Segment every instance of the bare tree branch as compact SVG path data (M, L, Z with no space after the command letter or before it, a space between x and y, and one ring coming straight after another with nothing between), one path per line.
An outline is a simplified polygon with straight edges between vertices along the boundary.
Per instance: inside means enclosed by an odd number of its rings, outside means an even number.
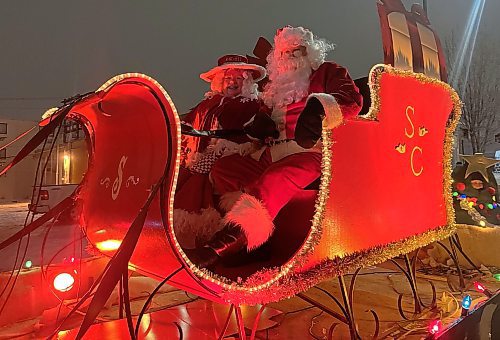
M459 51L457 40L453 33L451 37L445 41L444 49L446 54L449 73L455 81L452 85L460 96L464 104L462 116L460 124L460 128L465 130L467 138L471 144L473 153L479 152L483 153L488 145L494 141L494 136L500 129L500 116L497 111L500 103L500 71L500 63L497 57L500 53L500 47L493 45L483 36L482 40L477 41L475 50L473 52L470 65L461 65L461 69L458 69L459 65L454 65L455 60L458 53L463 53L463 51ZM466 67L469 67L469 76L465 82Z

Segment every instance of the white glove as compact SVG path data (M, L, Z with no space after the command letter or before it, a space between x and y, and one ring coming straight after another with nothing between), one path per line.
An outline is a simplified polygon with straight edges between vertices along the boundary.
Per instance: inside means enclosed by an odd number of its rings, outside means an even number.
M214 144L213 148L215 155L220 156L226 155L238 152L238 144L235 143L231 141L223 139L219 139L215 145Z
M245 142L247 143L240 144L238 148L238 153L242 156L246 156L251 154L260 149L261 146L260 143L256 142Z

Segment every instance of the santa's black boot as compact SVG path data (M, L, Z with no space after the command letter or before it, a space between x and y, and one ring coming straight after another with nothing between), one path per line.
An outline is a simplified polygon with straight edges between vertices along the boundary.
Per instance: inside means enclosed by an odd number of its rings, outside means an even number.
M191 261L201 268L212 268L217 265L220 260L226 257L236 254L246 247L248 243L246 236L239 226L233 223L228 223L222 230L218 231L208 243L201 247L194 249L188 249L184 250L185 253Z

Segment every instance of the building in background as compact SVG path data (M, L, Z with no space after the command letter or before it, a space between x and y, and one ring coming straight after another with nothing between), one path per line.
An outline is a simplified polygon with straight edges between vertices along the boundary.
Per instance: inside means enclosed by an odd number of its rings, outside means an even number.
M35 185L39 185L63 192L67 191L65 187L75 187L82 179L87 168L88 156L86 141L82 126L70 120L65 120L58 134L58 129L30 155L26 157L18 164L4 175L0 177L0 202L21 201L26 201L30 199ZM0 119L0 146L6 145L18 136L33 127L38 122ZM0 169L4 168L22 148L26 143L39 129L35 129L15 143L0 151ZM38 167L38 182L34 183L37 169Z
M41 145L34 153L35 157L38 158L43 154L43 159L49 159L45 167L40 166L39 174L43 176L42 185L46 186L53 185L72 185L80 183L87 169L88 155L85 134L80 124L70 120L65 120L58 134L58 128L50 135L45 146ZM57 135L56 143L53 142Z
M31 197L33 182L36 166L36 160L32 156L28 156L4 175L0 177L0 202L20 201L27 200ZM38 123L34 121L13 120L0 118L0 147L8 144L20 135ZM24 144L39 130L35 129L20 140L0 151L0 169L4 168L22 148Z

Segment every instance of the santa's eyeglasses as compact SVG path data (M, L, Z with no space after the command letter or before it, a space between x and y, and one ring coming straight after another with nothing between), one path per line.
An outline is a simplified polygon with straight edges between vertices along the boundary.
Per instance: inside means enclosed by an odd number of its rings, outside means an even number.
M286 50L281 51L281 55L282 57L284 56L289 58L292 57L297 58L305 55L306 49L304 46L301 46Z

